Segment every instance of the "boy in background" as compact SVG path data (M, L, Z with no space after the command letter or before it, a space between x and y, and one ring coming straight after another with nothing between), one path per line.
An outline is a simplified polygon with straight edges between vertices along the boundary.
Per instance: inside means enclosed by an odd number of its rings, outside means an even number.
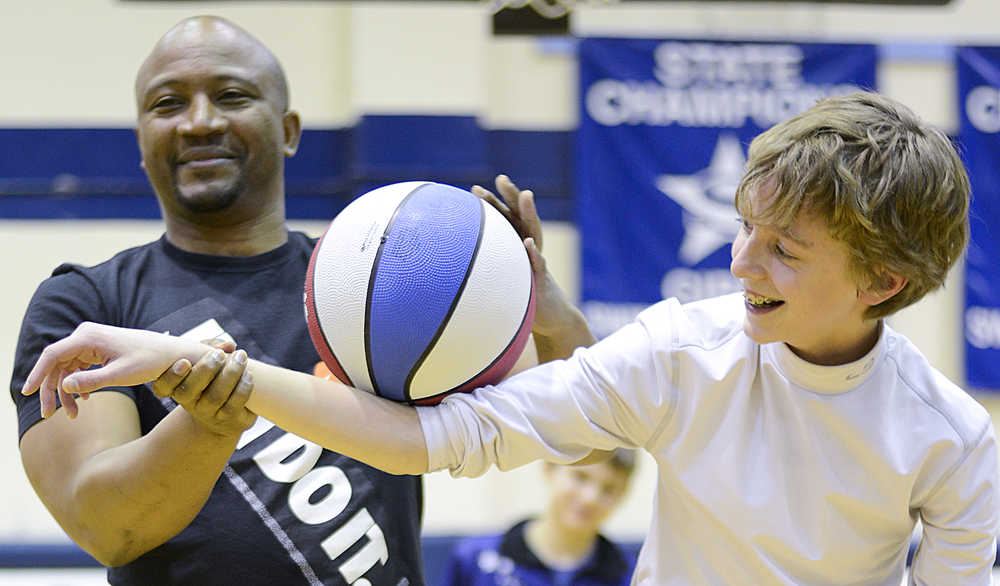
M629 583L633 564L616 545L600 534L600 527L622 501L635 467L635 453L621 448L612 451L608 460L588 465L562 466L545 462L544 473L549 490L549 497L545 508L537 518L520 521L502 535L465 538L457 545L443 586L502 586L514 583L520 586L623 586Z

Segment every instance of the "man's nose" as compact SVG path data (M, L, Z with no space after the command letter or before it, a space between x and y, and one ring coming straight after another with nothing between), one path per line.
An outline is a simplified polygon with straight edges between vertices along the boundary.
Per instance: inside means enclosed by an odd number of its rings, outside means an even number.
M224 131L229 122L208 96L198 95L193 98L183 122L179 127L180 132L197 136L214 134Z

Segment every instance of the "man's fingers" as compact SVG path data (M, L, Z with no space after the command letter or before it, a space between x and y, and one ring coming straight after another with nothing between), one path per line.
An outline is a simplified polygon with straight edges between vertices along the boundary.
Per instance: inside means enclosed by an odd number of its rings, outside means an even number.
M225 362L214 377L192 402L184 406L195 418L210 429L227 435L240 434L254 423L256 415L246 409L245 405L253 389L252 375L246 370L248 361L245 350L237 350Z
M508 205L499 198L492 192L478 185L473 185L470 190L473 194L485 200L489 203L506 217L509 217L510 213L510 209Z
M245 428L252 424L255 418L254 414L245 408L246 403L252 393L253 387L253 381L251 373L244 371L238 382L226 401L220 408L216 414L223 419L232 419L240 426Z
M178 385L190 371L192 366L189 360L183 358L177 361L152 383L152 389L155 394L160 397L168 397L172 395Z
M536 278L543 276L546 271L546 262L537 246L536 242L531 238L526 238L524 243L529 257L529 261Z
M514 215L520 216L520 207L519 197L520 191L511 179L507 175L501 174L496 177L495 181L496 189L503 199L505 203L509 206Z
M533 192L530 190L524 190L518 195L520 213L519 217L523 231L523 236L532 238L538 250L541 251L542 247L542 228L540 219L538 215L534 200Z
M498 175L495 180L497 190L510 210L510 214L504 214L522 238L533 238L540 251L542 247L542 228L535 204L533 191L529 190L521 190L507 175Z
M245 371L233 394L228 401L223 407L226 411L225 415L236 414L233 418L239 429L247 429L254 424L257 418L256 414L248 410L245 406L253 390L253 379L250 372Z
M241 349L232 354L215 377L211 381L196 403L196 409L207 417L215 416L218 411L229 401L233 399L232 395L236 392L247 365L247 356L245 351Z
M171 395L174 400L182 405L194 404L200 397L202 393L215 377L222 367L225 360L225 353L218 349L213 349L205 354L192 366L190 372L175 386Z
M520 235L519 220L507 204L502 201L494 194L490 191L476 185L471 188L472 193L476 195L491 205L495 209L501 213L507 221L511 223Z

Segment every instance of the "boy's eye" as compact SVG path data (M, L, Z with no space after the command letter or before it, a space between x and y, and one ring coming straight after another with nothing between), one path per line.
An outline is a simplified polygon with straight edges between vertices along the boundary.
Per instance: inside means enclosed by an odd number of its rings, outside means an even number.
M788 252L780 242L775 242L773 246L776 255L784 259L796 260L795 256ZM747 234L752 233L754 228L750 222L743 218L737 218L737 220L740 224L742 230Z

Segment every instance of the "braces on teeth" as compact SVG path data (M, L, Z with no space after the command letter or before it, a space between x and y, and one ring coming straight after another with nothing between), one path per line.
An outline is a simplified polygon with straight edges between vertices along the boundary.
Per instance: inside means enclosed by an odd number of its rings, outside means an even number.
M756 305L761 305L769 303L779 302L781 299L775 299L767 297L745 293L744 296L751 304Z

